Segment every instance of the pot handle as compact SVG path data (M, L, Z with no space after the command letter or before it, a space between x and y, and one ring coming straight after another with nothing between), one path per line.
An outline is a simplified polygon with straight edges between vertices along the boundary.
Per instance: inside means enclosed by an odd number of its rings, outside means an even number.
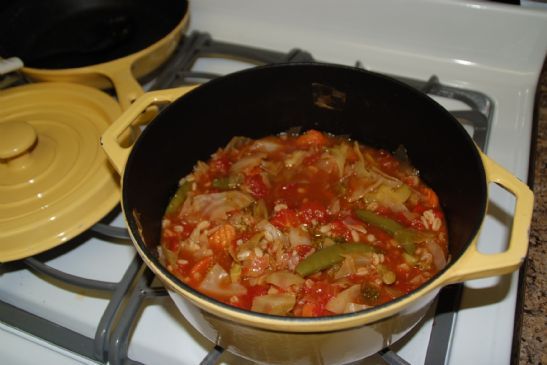
M156 91L146 93L139 97L102 135L100 141L103 149L114 167L121 176L131 149L132 145L127 145L123 142L127 135L138 121L142 120L143 113L149 111L151 106L166 104L170 103L187 93L198 85L194 85Z
M506 251L495 254L484 254L478 251L477 246L478 239L476 239L452 267L447 274L447 284L456 283L462 281L506 274L515 271L522 263L527 255L529 238L529 231L532 217L534 200L533 193L524 183L484 154L480 152L485 167L488 183L493 182L501 186L515 196L515 205L513 221L510 232L509 245Z

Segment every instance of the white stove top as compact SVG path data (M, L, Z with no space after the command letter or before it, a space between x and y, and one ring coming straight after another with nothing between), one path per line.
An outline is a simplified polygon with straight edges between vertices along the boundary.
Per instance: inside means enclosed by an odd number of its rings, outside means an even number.
M494 113L486 151L489 156L523 180L527 179L534 98L537 80L547 49L547 12L484 2L447 1L375 1L347 0L343 2L324 0L277 1L255 0L199 0L191 3L191 29L209 32L215 39L285 52L296 47L309 51L316 60L352 65L358 60L368 70L425 80L435 73L444 84L483 92L494 101ZM447 358L447 364L506 364L510 361L518 273L510 275L468 282L464 286L463 296ZM108 302L106 294L96 291L80 289L37 275L25 268L0 272L0 299L59 324L85 336L93 337L99 320ZM129 343L129 357L144 364L198 364L212 348L211 344L188 325L169 298L155 300L144 308ZM51 266L73 274L104 281L119 281L136 252L131 245L107 242L96 237L69 244L70 249L46 262ZM94 362L0 323L0 345L4 363L15 364L44 363L69 364ZM494 187L491 193L491 206L495 207L488 216L481 235L480 246L486 253L503 251L512 214L513 198L501 189ZM431 312L422 323L392 349L411 364L423 364L433 321ZM240 65L202 61L195 68L213 69L236 68ZM223 353L221 360L228 364L241 364L242 360ZM436 99L448 109L457 109L462 106L449 100ZM375 356L360 363L365 364L383 364L383 360ZM114 223L123 227L123 219L119 216Z

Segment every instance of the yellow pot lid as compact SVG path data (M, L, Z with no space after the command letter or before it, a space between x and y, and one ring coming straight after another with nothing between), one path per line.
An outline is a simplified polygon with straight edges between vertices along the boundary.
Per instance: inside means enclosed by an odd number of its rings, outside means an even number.
M12 88L0 92L0 262L6 262L31 256L57 246L81 233L100 220L118 204L120 195L119 179L111 167L99 143L102 132L122 113L119 105L109 96L103 92L86 86L66 83L35 83Z

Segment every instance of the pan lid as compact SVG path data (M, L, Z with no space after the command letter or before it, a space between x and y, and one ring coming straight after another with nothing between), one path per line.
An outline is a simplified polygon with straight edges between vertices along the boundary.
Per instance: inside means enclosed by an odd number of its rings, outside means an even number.
M89 228L114 208L119 201L119 182L99 144L101 133L122 113L119 105L109 96L103 92L86 86L66 83L39 83L20 86L0 92L0 263L20 259L45 251L70 239Z

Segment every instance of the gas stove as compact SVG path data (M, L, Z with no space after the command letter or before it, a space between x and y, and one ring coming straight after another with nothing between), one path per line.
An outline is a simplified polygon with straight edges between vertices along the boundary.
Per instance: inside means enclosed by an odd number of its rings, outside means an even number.
M527 179L536 84L547 48L547 12L485 2L439 1L348 1L336 5L326 0L279 1L275 2L236 0L228 2L202 0L191 3L191 26L171 60L143 83L147 90L204 82L212 78L258 64L278 62L325 62L352 65L392 76L426 93L454 114L484 152L522 180ZM193 329L182 316L153 275L139 259L127 235L119 210L115 210L99 224L64 245L35 257L0 266L0 341L5 362L11 364L45 363L58 364L98 363L121 364L242 364L247 362L217 348ZM472 281L444 288L424 319L403 339L377 355L363 360L359 364L460 364L464 363L503 364L511 362L519 285L519 272L510 275ZM502 189L493 184L490 195L490 206L479 241L481 251L491 253L505 250L515 200Z

